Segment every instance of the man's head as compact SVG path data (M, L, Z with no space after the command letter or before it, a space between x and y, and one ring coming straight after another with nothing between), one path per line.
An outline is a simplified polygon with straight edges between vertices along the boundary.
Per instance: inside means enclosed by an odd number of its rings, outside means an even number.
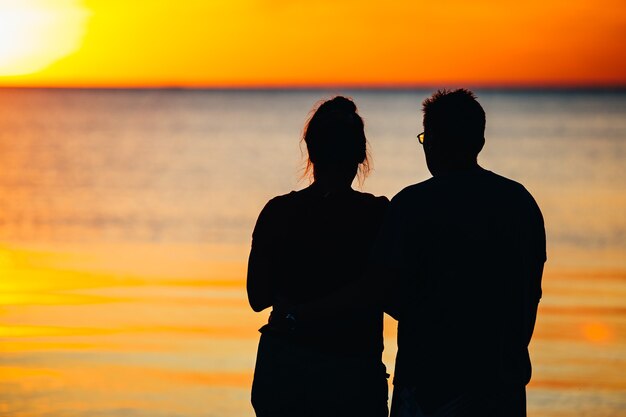
M464 89L459 89L451 91L443 89L438 91L423 102L424 149L429 170L434 175L449 171L468 168L476 165L476 159L484 144L484 133L486 121L485 113L481 105L477 102L476 97L471 91Z

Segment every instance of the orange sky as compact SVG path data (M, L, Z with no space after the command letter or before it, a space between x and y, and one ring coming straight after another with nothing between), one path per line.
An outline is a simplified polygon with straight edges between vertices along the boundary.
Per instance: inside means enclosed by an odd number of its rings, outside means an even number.
M0 0L0 76L0 86L223 86L416 85L589 85L626 85L626 9L623 0L526 0L460 0L371 2L364 0L83 0Z

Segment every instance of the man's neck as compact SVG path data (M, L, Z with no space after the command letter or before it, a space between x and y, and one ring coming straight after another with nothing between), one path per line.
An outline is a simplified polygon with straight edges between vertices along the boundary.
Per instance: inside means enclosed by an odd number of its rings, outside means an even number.
M439 167L436 173L433 173L433 176L445 175L454 173L463 172L468 172L477 170L482 169L475 159L472 161L468 161L460 163L449 164Z

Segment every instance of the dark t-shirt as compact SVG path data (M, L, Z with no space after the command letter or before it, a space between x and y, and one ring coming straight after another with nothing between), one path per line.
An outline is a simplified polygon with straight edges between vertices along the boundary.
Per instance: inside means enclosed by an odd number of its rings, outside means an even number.
M348 189L344 191L325 195L313 186L302 190L277 197L269 201L259 216L253 233L252 256L262 256L271 269L270 280L274 305L298 305L320 299L347 285L363 279L372 245L378 233L384 214L389 202L386 197L378 197ZM353 355L372 354L379 356L382 351L382 310L359 310L353 314L348 312L330 320L313 320L305 326L298 325L297 339L308 345L336 353ZM347 298L346 303L356 302Z
M479 168L434 177L421 183L407 187L392 199L374 254L375 264L393 278L391 311L398 319L398 348L394 384L418 386L418 396L440 403L472 387L486 388L491 385L505 383L524 385L529 381L531 370L527 347L534 324L535 308L541 296L541 271L546 258L545 232L541 213L533 198L522 185L488 171Z

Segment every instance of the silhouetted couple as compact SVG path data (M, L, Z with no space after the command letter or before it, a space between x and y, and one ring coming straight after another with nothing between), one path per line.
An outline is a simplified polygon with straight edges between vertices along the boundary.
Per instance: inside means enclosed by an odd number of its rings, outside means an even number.
M398 342L391 417L444 416L516 417L526 415L525 387L532 375L528 347L535 323L545 254L545 233L540 208L522 185L479 167L476 159L484 144L485 112L469 90L443 91L424 101L424 133L418 134L432 178L404 189L391 200L352 190L351 185L358 172L365 177L368 171L368 152L363 122L353 101L340 96L320 104L303 131L314 182L308 188L271 199L260 214L254 231L247 278L249 302L256 312L272 306L269 322L261 330L251 401L258 417L337 416L386 417L388 413L387 376L381 357L383 349L383 311L398 320Z

